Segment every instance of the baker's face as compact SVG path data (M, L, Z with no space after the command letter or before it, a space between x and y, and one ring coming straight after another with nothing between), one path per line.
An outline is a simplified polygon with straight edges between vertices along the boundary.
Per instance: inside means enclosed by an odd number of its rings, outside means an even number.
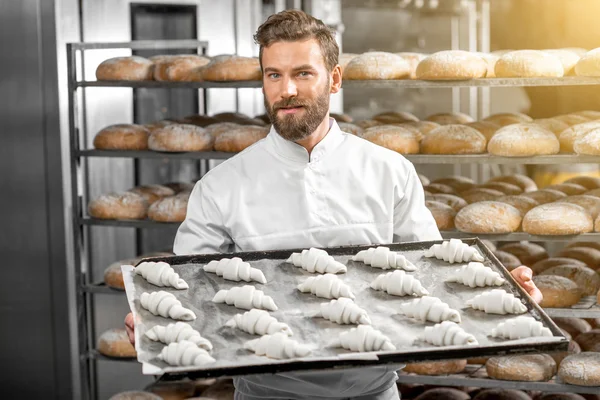
M311 40L291 42L277 42L268 47L263 48L262 56L264 101L267 112L277 132L286 139L293 141L297 141L305 138L314 132L327 115L329 108L330 94L338 89L332 89L331 74L327 69L317 40Z

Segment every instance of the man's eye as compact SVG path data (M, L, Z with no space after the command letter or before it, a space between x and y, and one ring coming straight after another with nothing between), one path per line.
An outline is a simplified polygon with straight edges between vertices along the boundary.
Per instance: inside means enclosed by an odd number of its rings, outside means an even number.
M276 79L280 77L280 75L276 73L272 73L268 75L270 77L268 78Z
M303 71L299 73L300 76L305 77L310 76L310 73L306 71Z

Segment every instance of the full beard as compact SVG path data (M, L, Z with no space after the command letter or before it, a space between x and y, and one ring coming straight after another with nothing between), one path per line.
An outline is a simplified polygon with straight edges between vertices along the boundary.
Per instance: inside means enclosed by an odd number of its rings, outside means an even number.
M274 103L271 107L265 97L264 101L266 110L275 129L283 138L294 142L306 138L314 132L324 119L329 109L329 87L327 84L322 93L315 99L311 101L305 101L295 98L291 98ZM282 108L289 108L292 107L303 107L305 116L297 115L300 113L278 116L278 110Z

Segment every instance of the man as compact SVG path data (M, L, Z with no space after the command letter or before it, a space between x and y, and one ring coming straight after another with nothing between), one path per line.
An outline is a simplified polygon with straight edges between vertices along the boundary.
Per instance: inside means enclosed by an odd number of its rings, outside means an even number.
M187 216L175 238L174 250L176 254L190 254L284 249L434 240L442 239L433 218L424 204L424 193L413 165L399 154L341 131L333 119L329 118L329 95L340 90L342 79L338 59L339 49L330 30L320 21L300 11L294 10L272 15L258 30L254 40L259 44L265 106L273 124L269 136L210 171L197 183L190 197ZM234 380L237 400L326 398L397 399L395 366L381 366L341 371L311 371L238 377ZM534 296L540 295L531 281L531 271L524 266L513 271L513 276ZM125 320L132 340L133 320L130 314Z

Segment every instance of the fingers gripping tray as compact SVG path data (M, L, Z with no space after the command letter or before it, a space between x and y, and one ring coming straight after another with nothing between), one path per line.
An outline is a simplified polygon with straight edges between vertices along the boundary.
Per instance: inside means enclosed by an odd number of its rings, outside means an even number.
M391 251L403 256L415 269L382 269L352 259L358 252L377 246L348 246L323 249L337 262L347 267L347 272L334 275L351 290L355 305L361 308L351 312L368 315L360 320L368 324L387 339L379 351L352 351L338 345L344 341L340 335L362 325L337 323L322 316L322 305L337 299L319 297L309 290L302 292L297 286L320 274L310 272L287 261L292 253L298 253L305 249L152 258L140 261L165 261L190 287L186 289L155 286L136 273L133 266L122 266L128 301L135 320L136 350L145 375L186 375L193 378L284 372L301 370L342 368L459 358L479 357L517 353L563 351L567 349L568 342L556 325L513 279L511 275L479 239L463 239L462 242L477 250L483 265L498 273L501 279L482 278L493 286L478 287L456 279L457 275L469 262L449 262L433 257L425 257L427 250L444 241L400 243L386 245ZM146 332L156 326L166 327L179 321L151 313L141 303L142 294L159 291L171 293L186 311L186 317L191 312L197 318L184 321L211 343L212 349L194 359L208 361L189 366L175 366L166 362L161 353L167 344L149 339ZM263 293L260 301L248 307L266 305L264 311L276 319L263 319L287 327L277 340L293 339L302 351L290 353L292 358L276 359L250 351L247 342L262 337L228 323L237 315L248 311L227 302L217 303L212 301L218 291L250 285ZM454 336L469 338L461 344L445 344L453 341L430 341L435 322L419 317L419 311L405 312L409 303L428 295L427 303L446 303L440 315L452 315L451 320L464 331ZM206 272L203 267L211 261L238 257L263 273L267 283L226 280L218 274ZM532 318L546 328L543 336L513 339L492 336L498 325L523 316ZM475 297L500 288L515 297L512 306L520 315L490 313L469 305ZM420 284L419 292L411 295L394 295L388 290L375 290L371 285L380 275L389 273L406 276ZM379 285L392 278L379 278ZM274 303L276 310L269 309ZM457 331L454 325L450 332Z

